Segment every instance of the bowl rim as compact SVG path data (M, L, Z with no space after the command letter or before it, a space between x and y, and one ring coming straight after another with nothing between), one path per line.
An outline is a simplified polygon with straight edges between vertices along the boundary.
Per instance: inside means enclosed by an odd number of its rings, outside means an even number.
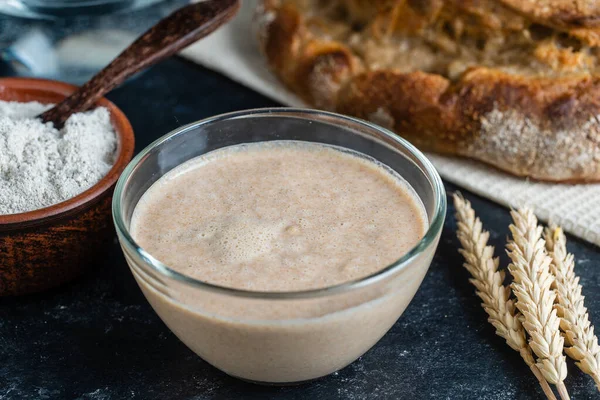
M323 111L305 108L276 107L241 110L199 120L178 128L157 139L139 153L124 170L116 185L112 206L114 222L118 236L124 251L129 250L147 266L162 276L173 279L195 288L237 297L268 299L293 299L325 296L360 288L375 283L403 269L435 242L443 227L446 211L446 193L441 177L433 165L421 151L404 139L389 130L375 124L354 117ZM135 242L125 225L121 208L121 199L126 184L137 167L146 157L153 150L174 137L204 125L239 118L271 116L298 117L298 114L310 121L310 114L330 118L334 121L343 121L379 131L388 139L403 147L409 155L415 157L421 165L415 163L423 172L433 187L435 202L435 209L427 230L422 239L408 252L391 264L365 277L322 288L293 291L259 291L239 289L206 282L187 276L172 269L155 258Z
M133 129L125 114L114 104L103 96L95 105L105 107L109 110L112 122L118 141L115 162L107 174L97 183L85 191L76 196L59 203L43 208L21 213L0 215L0 232L40 225L49 222L71 215L99 201L103 194L110 190L115 184L124 169L133 156L135 141ZM61 81L33 78L9 77L0 79L0 98L4 90L23 91L33 91L46 92L53 95L67 96L74 92L78 87ZM35 101L34 96L26 101Z

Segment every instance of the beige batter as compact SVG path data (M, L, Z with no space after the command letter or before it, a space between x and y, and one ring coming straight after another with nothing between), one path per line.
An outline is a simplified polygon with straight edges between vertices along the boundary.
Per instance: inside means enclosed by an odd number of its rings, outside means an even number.
M260 291L293 291L326 287L367 276L391 264L416 245L427 229L422 207L404 181L388 168L358 155L329 146L299 142L271 142L230 147L187 162L169 173L150 188L138 203L132 221L132 237L148 252L173 269L200 280L228 287Z
M234 146L216 151L187 162L165 175L143 195L134 212L131 224L132 236L145 250L171 268L202 281L228 287L257 291L295 291L327 287L370 275L392 264L419 242L427 228L427 217L423 206L403 179L386 167L357 153L330 146L289 141ZM153 308L176 335L202 358L230 375L255 381L281 383L297 382L324 376L348 365L375 344L395 322L411 300L425 275L440 235L430 245L404 266L369 284L336 293L325 292L291 299L235 295L192 286L158 274L140 263L137 256L123 248L136 279Z

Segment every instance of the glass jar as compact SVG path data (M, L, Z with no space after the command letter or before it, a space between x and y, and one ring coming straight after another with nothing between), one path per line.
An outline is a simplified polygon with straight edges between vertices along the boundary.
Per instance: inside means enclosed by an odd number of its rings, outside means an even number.
M143 32L176 9L188 3L189 0L20 0L4 1L0 0L0 56L3 61L2 74L33 77L60 80L79 85L85 82L111 61Z

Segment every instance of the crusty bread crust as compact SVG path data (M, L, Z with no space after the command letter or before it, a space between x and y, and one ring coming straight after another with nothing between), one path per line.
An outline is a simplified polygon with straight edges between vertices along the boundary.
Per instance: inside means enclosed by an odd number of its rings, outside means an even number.
M593 0L500 0L505 4L519 12L524 14L536 21L542 23L546 23L553 26L565 29L586 27L587 28L600 26L600 2Z
M423 150L477 159L513 174L539 180L561 182L583 182L600 181L600 76L585 70L561 74L520 74L482 66L469 66L454 80L439 74L420 71L402 71L396 68L373 68L345 42L322 35L316 35L314 29L310 29L304 15L294 1L264 0L257 13L262 48L272 68L281 80L308 103L318 107L360 117L394 130ZM590 16L578 25L595 24ZM528 1L519 0L526 7ZM500 0L509 4L513 0Z

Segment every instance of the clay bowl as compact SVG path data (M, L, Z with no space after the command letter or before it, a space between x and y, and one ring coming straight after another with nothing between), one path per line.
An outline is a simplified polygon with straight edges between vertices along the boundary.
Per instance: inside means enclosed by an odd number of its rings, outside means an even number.
M117 157L114 166L102 180L88 190L73 198L49 207L20 214L0 215L0 296L13 295L37 292L62 284L75 278L95 263L101 260L114 234L114 230L111 218L111 203L114 186L120 175L132 157L134 150L134 136L132 127L122 111L103 97L97 104L109 109L118 139ZM74 91L77 87L61 82L46 80L15 78L0 78L0 100L25 102L36 101L55 104Z

